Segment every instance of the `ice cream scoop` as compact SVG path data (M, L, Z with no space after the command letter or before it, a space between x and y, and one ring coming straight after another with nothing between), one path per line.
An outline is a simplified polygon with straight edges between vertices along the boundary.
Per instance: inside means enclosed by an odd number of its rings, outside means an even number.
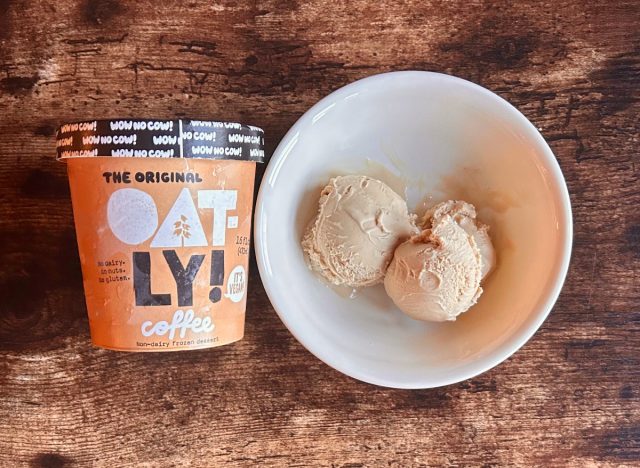
M474 240L480 254L482 262L482 278L484 279L494 267L496 262L496 258L495 251L488 233L489 227L476 219L476 210L474 205L460 200L449 200L436 205L425 213L422 222L422 229L430 228L433 224L446 215L451 216L457 224L461 226Z
M354 288L376 284L382 281L395 249L402 242L418 232L414 222L416 216L409 214L405 200L381 181L361 175L349 175L332 178L322 191L319 201L318 214L309 226L302 241L302 246L307 256L310 267L321 274L332 284L348 286Z
M488 226L477 223L475 207L469 203L451 200L440 204L428 211L423 220L423 231L402 244L397 248L384 280L385 290L397 306L408 315L419 320L440 322L453 320L473 306L482 293L481 282L495 264L495 253L487 232Z

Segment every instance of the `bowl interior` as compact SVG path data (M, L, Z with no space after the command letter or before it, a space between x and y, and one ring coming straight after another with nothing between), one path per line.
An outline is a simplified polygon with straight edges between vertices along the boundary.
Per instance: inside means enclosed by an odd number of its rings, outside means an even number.
M263 180L256 212L256 246L262 279L277 312L297 339L320 359L348 375L380 385L409 388L426 388L463 380L498 364L521 346L542 323L557 296L567 269L571 231L570 209L565 185L553 154L532 125L509 104L483 88L449 76L423 72L403 72L380 75L356 82L330 95L307 112L289 132L278 147ZM443 199L459 198L476 204L480 220L490 225L490 234L497 250L498 266L484 284L484 292L478 304L454 322L439 324L418 322L403 315L386 295L382 285L362 290L352 299L327 286L306 265L300 243L304 228L316 212L319 192L331 176L357 172L379 178L407 196L409 208L421 216L426 208Z

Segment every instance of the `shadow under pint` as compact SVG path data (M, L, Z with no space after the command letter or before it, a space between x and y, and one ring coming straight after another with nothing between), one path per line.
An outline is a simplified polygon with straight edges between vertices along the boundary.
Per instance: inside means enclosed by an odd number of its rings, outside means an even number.
M67 165L92 340L95 346L124 351L174 351L220 346L243 338L255 172L255 164L264 161L264 135L261 128L236 123L190 120L158 120L124 119L79 122L62 125L57 134L57 157Z

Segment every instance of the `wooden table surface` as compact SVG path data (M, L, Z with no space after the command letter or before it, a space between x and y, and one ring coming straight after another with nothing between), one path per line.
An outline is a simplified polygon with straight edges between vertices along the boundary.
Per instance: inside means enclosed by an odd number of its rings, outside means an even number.
M639 1L571 0L564 2L454 1L314 1L296 0L203 2L98 0L62 1L0 1L0 292L0 466L255 466L318 466L640 466L640 158L640 5ZM318 99L353 80L380 72L407 69L442 71L480 83L515 104L544 134L558 158L571 192L575 226L573 257L566 285L551 315L531 341L505 364L469 381L434 390L404 391L374 387L341 375L313 357L289 334L271 307L252 260L246 338L239 343L214 350L163 354L126 354L94 349L90 342L65 168L53 160L55 127L66 120L130 116L166 118L184 116L250 121L265 127L270 153L293 122Z

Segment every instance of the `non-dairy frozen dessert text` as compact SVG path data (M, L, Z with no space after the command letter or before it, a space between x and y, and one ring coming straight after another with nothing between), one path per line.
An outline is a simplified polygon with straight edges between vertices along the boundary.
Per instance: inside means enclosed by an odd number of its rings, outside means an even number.
M396 250L384 281L385 290L394 302L404 313L418 320L442 322L454 320L476 303L482 292L481 282L495 265L496 257L488 232L488 227L476 221L476 208L469 203L451 200L440 204L428 211L423 220L422 232L400 245Z
M403 198L381 181L361 175L348 175L332 178L322 191L319 201L318 213L308 228L303 238L302 245L312 269L318 272L332 284L357 288L372 285L382 281L395 249L401 242L418 233L414 223L415 217L408 212L407 205Z

